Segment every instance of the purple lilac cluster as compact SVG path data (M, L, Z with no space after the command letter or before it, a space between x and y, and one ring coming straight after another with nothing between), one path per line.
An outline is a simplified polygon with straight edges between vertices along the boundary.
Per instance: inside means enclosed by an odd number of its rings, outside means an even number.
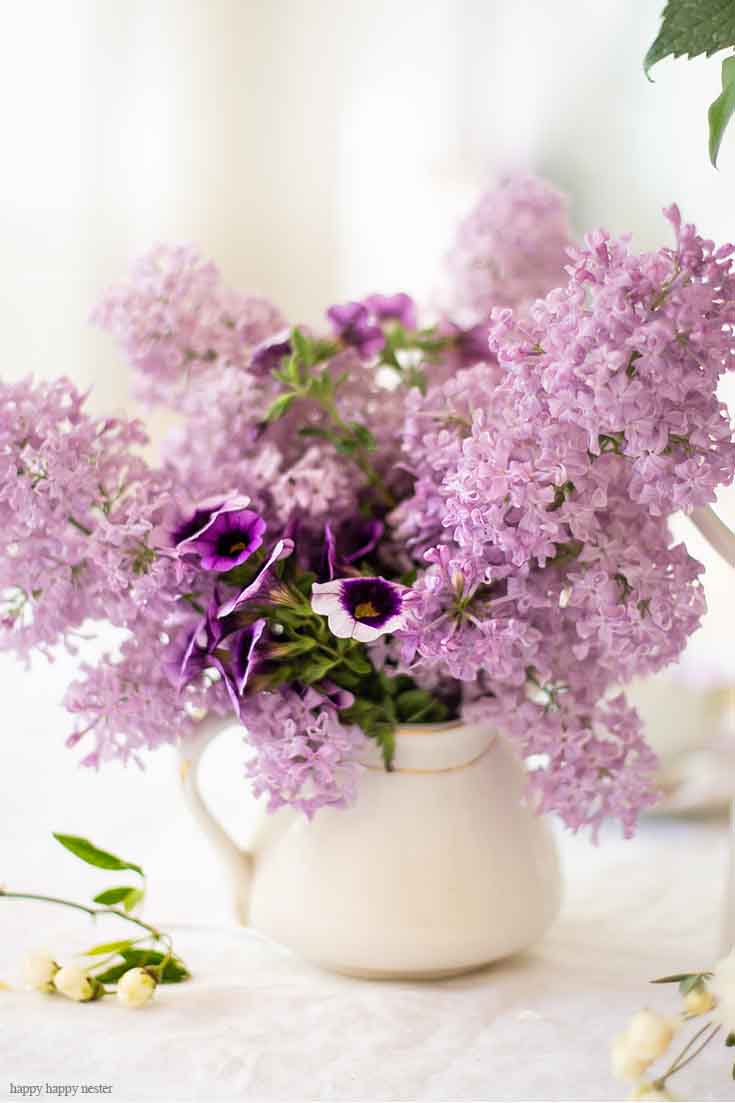
M633 676L656 670L676 658L705 610L699 565L669 536L668 515L702 505L735 473L735 446L727 413L715 396L718 379L732 361L735 290L730 247L717 250L670 210L676 246L640 256L600 231L571 250L564 201L543 181L523 178L489 193L462 225L451 260L455 306L436 326L425 326L408 294L375 295L329 308L323 332L286 324L275 306L225 289L215 268L190 248L157 247L137 265L128 284L110 290L93 317L114 335L137 375L139 394L176 409L180 426L164 445L164 462L154 469L138 455L147 438L137 422L93 418L69 381L0 386L0 503L6 539L0 565L3 644L22 654L80 648L81 637L102 620L119 630L120 645L97 662L84 661L66 699L87 766L115 758L140 760L141 751L183 738L207 712L239 719L250 747L247 774L272 809L289 803L311 817L323 805L342 806L355 796L364 738L377 739L388 762L395 723L464 717L498 724L528 761L541 809L557 812L573 830L616 816L629 834L638 811L653 801L655 760L619 687Z
M651 761L633 711L604 702L606 693L635 675L655 671L677 658L705 609L700 565L671 540L666 517L676 509L691 509L713 500L716 486L735 474L735 447L727 412L715 396L718 379L732 364L735 293L731 246L716 250L671 208L666 214L676 234L676 247L640 256L602 232L590 235L584 248L572 251L568 283L534 304L519 318L504 308L494 310L490 342L499 367L477 367L413 404L406 426L406 444L418 471L413 501L400 504L402 530L420 543L440 518L445 534L424 554L431 564L414 588L422 596L402 637L403 663L444 664L451 675L492 691L492 702L479 692L472 710L490 705L505 728L515 731L526 755L541 756L533 777L546 808L555 808L568 823L596 823L613 813L631 830ZM593 788L587 784L591 748L615 762ZM432 430L422 436L420 426L428 420ZM576 783L560 787L562 773Z
M269 300L236 292L223 285L217 268L212 262L205 262L193 246L170 246L161 244L153 248L136 263L129 283L110 289L93 312L92 320L111 333L137 372L138 394L147 400L169 402L182 382L195 378L215 364L246 367L254 347L284 326L284 319Z
M485 194L460 224L448 261L450 282L449 308L455 319L469 325L485 323L492 309L501 305L520 310L565 281L566 249L572 244L565 198L545 181L535 177L508 177L496 189Z

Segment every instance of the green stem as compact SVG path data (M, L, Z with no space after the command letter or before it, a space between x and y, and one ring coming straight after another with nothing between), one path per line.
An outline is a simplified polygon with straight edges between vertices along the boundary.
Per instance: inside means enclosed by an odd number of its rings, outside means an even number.
M710 1021L695 1033L665 1072L653 1082L658 1087L663 1089L667 1079L679 1071L697 1057L721 1029ZM704 1041L693 1053L689 1053L692 1047L706 1032L711 1030L710 1034Z
M80 522L75 518L73 516L69 515L67 519L69 523L73 525L76 528L82 533L87 536L92 536L92 530Z
M112 915L132 923L146 930L158 940L162 938L161 932L143 920L116 908L94 908L65 899L36 894L9 892L0 887L0 898L27 900L39 902L52 903L82 911L94 918L100 915Z
M397 503L382 478L366 456L364 451L361 447L353 455L354 461L367 478L369 483L377 490L386 506L390 509L394 508ZM352 432L349 425L345 423L338 411L332 398L321 398L320 403L336 427L348 435Z

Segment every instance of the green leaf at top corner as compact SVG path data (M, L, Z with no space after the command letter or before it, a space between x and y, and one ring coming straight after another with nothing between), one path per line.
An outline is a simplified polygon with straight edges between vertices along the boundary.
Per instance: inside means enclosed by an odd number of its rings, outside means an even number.
M709 140L709 154L712 165L717 168L717 160L724 133L735 111L735 57L731 56L723 60L721 73L722 93L713 101L708 110Z
M134 863L125 861L116 856L97 847L88 840L82 837L57 833L53 833L53 837L63 846L76 856L87 863L96 867L111 870L131 870L144 877L144 871L140 866Z
M650 80L650 71L656 63L668 56L679 57L685 55L691 59L702 54L710 56L720 50L735 46L735 0L668 0L663 12L660 30L644 58L644 71Z

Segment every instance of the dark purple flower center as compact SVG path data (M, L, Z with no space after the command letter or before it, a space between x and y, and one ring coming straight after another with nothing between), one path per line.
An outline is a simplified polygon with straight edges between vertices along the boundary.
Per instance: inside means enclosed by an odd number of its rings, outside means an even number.
M373 627L379 627L401 612L402 600L399 589L386 580L379 578L358 578L345 580L342 584L340 597L343 607L353 619Z
M235 557L250 546L251 540L251 529L246 530L234 530L221 533L218 538L216 548L218 555L222 557Z
M217 509L221 508L222 503L209 508L202 509L200 508L195 510L192 515L183 520L172 532L172 542L175 547L194 536L203 529Z

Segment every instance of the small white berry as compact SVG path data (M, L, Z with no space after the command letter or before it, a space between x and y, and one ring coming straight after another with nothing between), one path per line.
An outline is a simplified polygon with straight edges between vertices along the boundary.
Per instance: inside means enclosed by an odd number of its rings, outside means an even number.
M632 1018L628 1027L627 1033L629 1045L632 1053L643 1060L650 1062L655 1060L667 1050L675 1033L676 1025L675 1021L649 1009L644 1009L637 1012Z
M61 993L69 998L78 1002L87 1002L95 998L99 993L99 986L87 973L81 966L73 965L67 965L60 968L54 978L54 987Z
M59 966L50 954L46 951L36 951L26 955L23 962L23 978L27 987L42 992L52 992L54 988L54 978L59 970Z
M611 1066L614 1077L619 1080L635 1083L639 1081L646 1070L650 1062L637 1056L631 1049L627 1032L623 1032L614 1038L611 1048Z
M126 1006L134 1008L139 1008L149 1003L152 998L157 985L153 976L143 968L134 967L122 975L117 984L117 999Z

